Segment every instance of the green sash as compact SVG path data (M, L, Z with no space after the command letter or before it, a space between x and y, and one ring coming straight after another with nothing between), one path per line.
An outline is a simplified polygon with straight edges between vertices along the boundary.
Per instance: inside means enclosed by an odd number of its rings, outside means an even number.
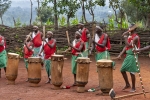
M51 68L50 64L51 66L51 61L49 59L45 59L44 62L44 66L45 66L48 77L51 75Z

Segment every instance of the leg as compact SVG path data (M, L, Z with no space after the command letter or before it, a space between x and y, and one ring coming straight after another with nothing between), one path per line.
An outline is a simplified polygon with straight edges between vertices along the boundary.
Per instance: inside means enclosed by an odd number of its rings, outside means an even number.
M4 67L4 70L6 74L6 67Z
M130 88L130 86L126 72L121 72L123 77L125 81L126 86L122 89L124 90L128 88Z
M135 81L136 79L134 74L132 73L130 73L132 82L132 88L130 92L135 92Z
M74 84L71 86L76 86L77 85L76 82L76 74L72 74L74 75Z
M45 66L48 77L48 81L44 83L47 83L45 84L50 83L51 79L50 78L50 62L51 64L50 60L45 60L44 64Z
M1 67L0 69L0 79L1 77Z

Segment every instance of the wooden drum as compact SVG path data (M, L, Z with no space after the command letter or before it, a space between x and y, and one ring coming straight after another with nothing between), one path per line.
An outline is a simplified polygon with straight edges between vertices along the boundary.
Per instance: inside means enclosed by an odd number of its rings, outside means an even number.
M101 59L103 60L98 60L96 66L97 64L97 68L99 80L99 85L101 90L104 94L108 94L109 92L113 87L113 70L112 65L113 61L111 60Z
M54 89L60 89L61 84L62 86L63 80L62 73L64 62L64 56L62 55L52 55L51 58L51 77L52 83L54 86L53 90Z
M77 67L76 80L78 88L77 86L77 92L81 93L85 92L85 89L84 88L87 83L88 83L89 71L90 61L91 63L90 58L84 57L78 57L77 60Z
M40 86L38 84L41 80L41 65L42 59L39 57L29 57L28 60L28 80L30 84L30 86L37 87L35 86Z
M20 59L19 54L13 53L8 53L8 59L6 71L6 77L8 81L7 85L8 84L15 84L15 80L16 80L18 73L18 69L19 59L19 57Z

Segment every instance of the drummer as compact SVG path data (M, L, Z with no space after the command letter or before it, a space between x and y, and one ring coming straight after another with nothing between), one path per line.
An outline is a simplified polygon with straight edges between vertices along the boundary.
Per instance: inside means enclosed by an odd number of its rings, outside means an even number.
M27 35L27 36L24 47L23 48L24 58L25 66L28 72L28 62L27 61L28 57L31 57L32 56L34 51L33 50L33 41L32 43L30 35ZM27 79L26 81L28 81Z
M79 57L83 56L82 55L82 53L85 49L84 41L81 39L81 35L79 31L76 31L75 34L75 38L72 44L68 44L69 48L70 46L72 50L72 62L71 60L72 68L72 72L74 76L74 84L71 86L76 86L76 74L77 64L75 60Z
M108 49L109 51L111 47L108 35L105 33L103 33L103 29L99 26L96 26L96 30L95 39L93 41L92 48L88 48L92 50L91 51L95 50L93 49L96 48L96 53L97 51L96 56L96 61L102 59L110 59L110 55L108 51Z
M44 49L44 66L45 66L48 77L48 81L45 83L50 83L51 80L50 75L51 75L50 70L50 65L51 61L49 59L51 56L55 54L56 48L56 41L53 37L53 33L50 31L48 31L46 35L47 38L42 41L46 41L44 43L44 45L41 50L39 54L40 57L41 55L41 54L43 51Z
M0 79L1 77L1 70L3 67L6 74L6 70L7 58L7 54L5 49L6 45L5 38L4 37L0 35Z

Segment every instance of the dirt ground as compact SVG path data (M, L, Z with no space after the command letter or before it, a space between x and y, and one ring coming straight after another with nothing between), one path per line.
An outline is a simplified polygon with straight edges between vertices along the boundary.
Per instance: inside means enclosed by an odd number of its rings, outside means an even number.
M50 89L54 86L51 84L45 84L46 80L47 82L47 77L45 69L41 70L42 72L42 78L40 83L40 87L29 87L29 83L24 81L27 79L27 72L25 68L23 60L20 60L18 72L18 76L16 80L16 85L6 85L7 81L5 77L5 74L3 69L2 72L2 76L0 79L0 100L110 100L112 99L108 96L104 96L100 95L101 91L89 92L81 93L77 93L76 90L77 87L71 87L70 89L66 89L56 90ZM117 96L129 94L129 90L131 89L124 91L122 91L122 89L125 85L124 81L120 72L120 68L123 61L123 59L121 60L115 60L116 62L116 68L113 72L113 77L114 87L113 87L117 95ZM150 91L150 76L149 78L150 70L150 58L146 57L139 57L140 64L141 68L141 73L143 80L144 86L146 91ZM96 71L96 63L94 59L94 57L91 58L92 63L90 65L89 78L88 83L85 87L86 90L97 87L99 83L98 80L98 75ZM71 63L70 59L66 60L65 61L63 71L63 85L61 86L72 85L73 83L73 76L71 72ZM143 95L139 95L121 99L122 100L150 100L150 95L150 93L146 94L147 99L146 97L145 99ZM137 93L142 91L140 83L138 74L136 74L136 89ZM131 82L130 77L128 73L130 84Z

